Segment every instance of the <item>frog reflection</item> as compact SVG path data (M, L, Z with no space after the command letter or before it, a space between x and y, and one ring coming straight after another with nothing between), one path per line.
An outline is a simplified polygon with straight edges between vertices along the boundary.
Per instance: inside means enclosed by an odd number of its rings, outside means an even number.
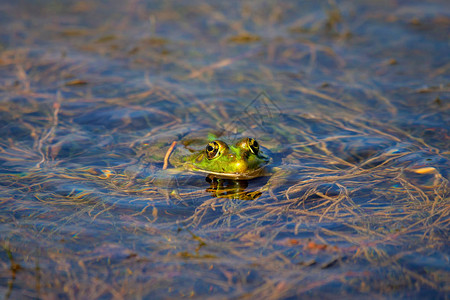
M247 180L237 180L221 178L217 178L213 176L209 175L206 177L206 181L210 184L210 187L206 189L213 197L222 198L236 199L243 200L254 200L258 198L262 195L262 192L258 190L252 191L247 190L249 184Z

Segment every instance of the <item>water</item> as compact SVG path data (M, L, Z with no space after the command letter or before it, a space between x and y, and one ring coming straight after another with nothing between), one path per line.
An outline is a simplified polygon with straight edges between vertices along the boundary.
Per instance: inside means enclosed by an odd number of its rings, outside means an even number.
M448 190L449 162L449 46L450 8L445 1L418 1L398 2L368 1L270 2L134 1L21 1L0 3L0 245L0 293L3 298L81 299L210 297L283 299L329 297L449 298L449 205ZM232 182L225 183L231 190L225 191L200 174L162 172L165 155L172 142L193 141L194 147L205 147L210 132L232 141L241 136L252 136L271 152L276 173L242 183L236 191Z

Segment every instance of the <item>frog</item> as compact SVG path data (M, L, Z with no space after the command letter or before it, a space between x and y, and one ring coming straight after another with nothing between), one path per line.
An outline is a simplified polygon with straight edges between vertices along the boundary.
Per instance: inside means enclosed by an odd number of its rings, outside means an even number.
M145 146L140 149L140 154L144 156L145 161L161 162L163 150L165 154L163 169L156 172L150 182L168 197L179 198L178 187L190 184L182 181L187 179L186 174L200 174L205 175L205 181L210 184L205 190L214 197L221 198L231 198L245 200L255 199L261 195L263 191L250 191L248 187L251 180L261 177L271 177L272 164L271 151L261 146L257 140L251 137L244 137L234 138L235 143L223 137L219 138L212 133L208 133L208 138L191 138L172 142L171 146L167 148L170 142L166 141L166 146L150 147ZM249 185L260 185L256 182Z
M167 198L174 198L182 200L179 192L186 187L202 184L199 177L190 177L190 175L204 175L205 191L215 198L230 198L244 200L253 200L283 183L284 176L279 167L273 165L274 155L272 149L278 150L274 143L265 139L261 143L250 134L228 135L209 131L205 132L196 131L192 136L184 136L177 140L171 138L159 139L159 143L141 143L136 149L136 153L147 166L142 169L147 175L147 183L156 187ZM271 150L265 147L265 143L269 143Z
M240 138L235 144L229 144L222 140L213 138L202 150L196 151L190 155L185 156L180 159L176 157L168 159L173 166L180 166L189 171L206 174L210 177L221 179L242 180L248 180L265 175L265 167L270 164L272 159L262 148L254 138L248 137Z

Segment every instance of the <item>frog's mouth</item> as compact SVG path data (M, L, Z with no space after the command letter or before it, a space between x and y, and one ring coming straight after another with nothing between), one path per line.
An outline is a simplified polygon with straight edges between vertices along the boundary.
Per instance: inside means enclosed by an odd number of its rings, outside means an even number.
M217 178L222 179L244 180L249 180L257 177L264 176L266 166L263 166L263 167L243 173L228 173L209 171L198 169L193 169L194 171L206 174L212 175Z

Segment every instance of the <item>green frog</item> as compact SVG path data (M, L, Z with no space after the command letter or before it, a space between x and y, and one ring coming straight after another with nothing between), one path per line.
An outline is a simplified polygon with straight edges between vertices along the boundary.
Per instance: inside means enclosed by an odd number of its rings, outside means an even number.
M264 192L281 184L280 177L285 177L278 167L268 166L272 163L271 152L259 144L253 137L243 137L232 143L213 134L209 133L207 138L188 138L178 142L172 142L172 146L167 148L168 140L159 144L143 144L138 149L137 153L145 161L153 163L160 163L164 161L164 169L154 173L154 177L150 182L158 187L168 197L180 198L178 187L189 186L192 182L184 182L190 177L185 177L186 172L203 173L210 186L205 189L214 197L247 200L256 199ZM268 178L257 183L248 181L260 177ZM263 187L253 190L263 182Z
M254 138L248 137L240 138L234 143L228 143L212 134L208 134L208 139L185 139L180 142L173 142L169 150L163 145L147 144L139 149L138 154L144 155L144 161L155 162L160 162L164 160L164 169L156 172L154 178L151 182L160 188L167 196L171 195L178 198L178 187L188 184L183 182L186 178L183 173L190 172L206 174L206 181L211 185L205 190L214 197L225 198L244 199L248 200L257 198L264 191L248 191L249 180L259 177L272 175L267 167L272 161L268 150L260 146Z
M247 137L239 140L235 143L229 145L225 142L219 139L215 139L209 142L204 149L197 151L192 154L180 158L176 156L169 160L172 165L176 166L181 166L187 170L207 174L211 177L222 179L243 180L249 180L264 175L265 167L271 162L271 158L265 154L255 139Z

